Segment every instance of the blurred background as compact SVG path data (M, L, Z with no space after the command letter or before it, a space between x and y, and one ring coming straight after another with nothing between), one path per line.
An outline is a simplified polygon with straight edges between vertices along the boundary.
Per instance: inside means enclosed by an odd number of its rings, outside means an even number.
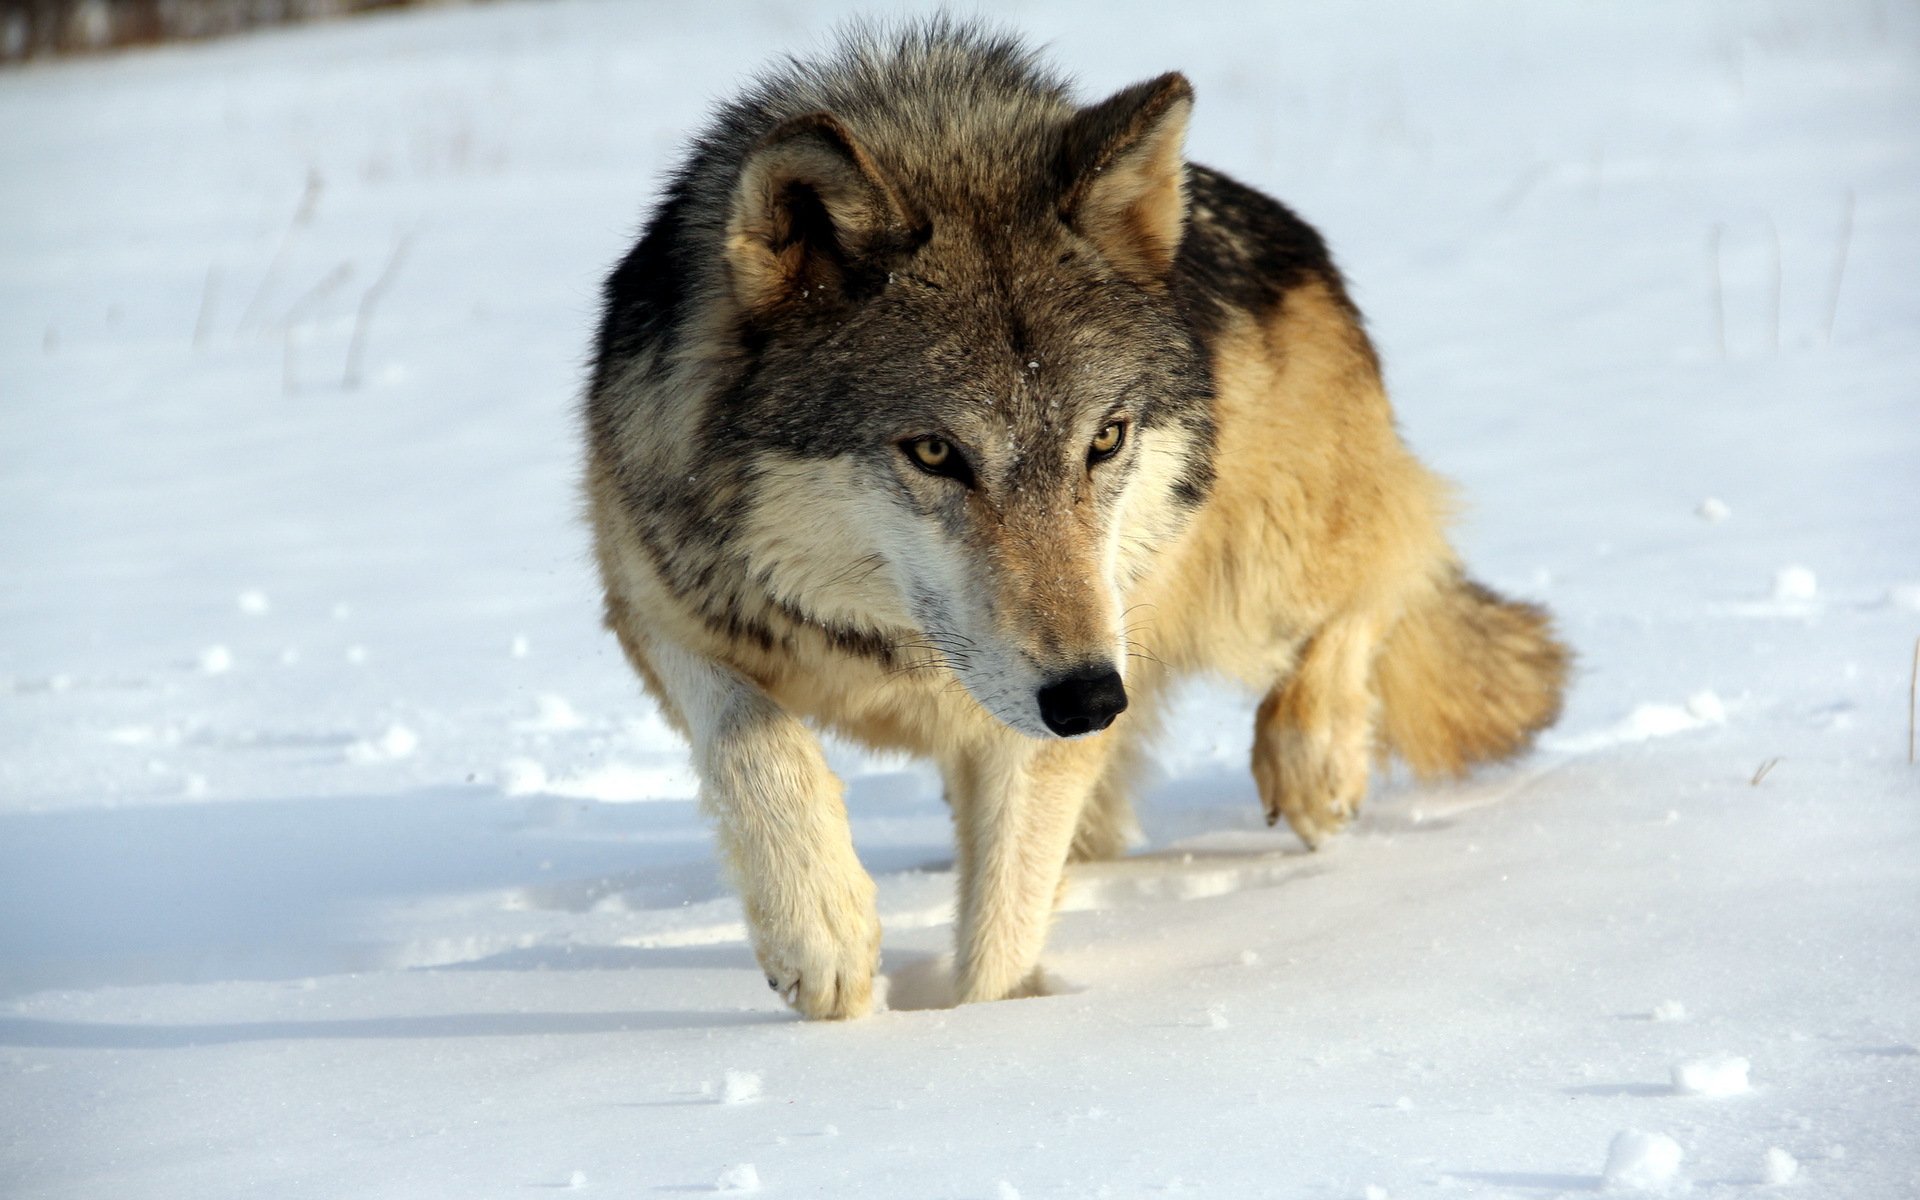
M0 7L0 62L99 52L118 48L224 36L278 24L341 17L383 8L396 8L449 0L9 0Z

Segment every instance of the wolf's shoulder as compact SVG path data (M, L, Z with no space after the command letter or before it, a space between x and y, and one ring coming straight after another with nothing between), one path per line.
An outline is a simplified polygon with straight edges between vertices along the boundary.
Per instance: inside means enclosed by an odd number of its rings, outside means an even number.
M1203 337L1220 327L1234 310L1256 316L1271 309L1292 289L1318 281L1345 300L1344 284L1321 233L1282 202L1219 171L1190 162L1187 168L1188 225L1175 265L1174 285L1187 315Z

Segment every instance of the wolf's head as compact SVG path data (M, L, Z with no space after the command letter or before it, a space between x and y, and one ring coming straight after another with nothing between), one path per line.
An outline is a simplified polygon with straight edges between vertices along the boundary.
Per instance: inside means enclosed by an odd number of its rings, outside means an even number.
M1211 379L1202 353L1178 308L1173 268L1187 218L1182 142L1192 98L1187 80L1173 73L1080 109L1054 95L918 97L792 115L756 140L732 185L723 232L725 334L737 380L722 401L726 436L749 464L737 544L756 578L790 614L878 632L898 647L938 656L993 716L1028 736L1071 736L1103 730L1126 706L1129 589L1211 484Z

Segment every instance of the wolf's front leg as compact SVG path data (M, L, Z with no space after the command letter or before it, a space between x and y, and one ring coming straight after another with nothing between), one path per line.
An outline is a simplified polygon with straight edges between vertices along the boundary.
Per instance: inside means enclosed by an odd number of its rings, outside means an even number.
M1081 810L1100 775L1111 733L1083 739L1039 744L1008 740L970 758L949 781L958 836L959 918L955 989L960 1003L970 1003L1036 994L1039 987L1039 961Z
M716 819L718 842L743 904L754 948L769 984L793 1007L809 1018L850 1018L869 1013L881 939L872 882L855 855L839 780L828 770L814 735L749 680L722 665L669 644L654 641L646 650L658 679L688 728L701 781L702 804Z
M1284 816L1295 833L1314 850L1356 816L1367 789L1376 705L1368 681L1378 641L1378 623L1366 617L1342 617L1329 621L1306 646L1292 675L1272 689L1257 710L1252 755L1253 771L1270 826Z

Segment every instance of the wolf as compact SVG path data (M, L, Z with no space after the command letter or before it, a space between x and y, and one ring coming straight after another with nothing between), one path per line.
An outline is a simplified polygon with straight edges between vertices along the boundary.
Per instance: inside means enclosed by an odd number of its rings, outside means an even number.
M1395 752L1422 778L1519 753L1557 714L1570 658L1541 609L1505 599L1468 578L1445 536L1449 492L1399 440L1369 336L1320 235L1280 203L1182 155L1194 88L1170 72L1087 106L1015 36L947 19L849 33L835 52L778 66L717 113L671 177L638 242L608 277L584 411L586 503L610 628L646 690L689 742L719 847L769 985L807 1018L851 1018L871 1011L881 935L873 884L856 856L840 784L821 756L820 731L933 759L942 774L956 834L956 999L972 1003L1041 991L1038 961L1068 862L1121 854L1133 829L1129 791L1173 682L1200 673L1233 679L1259 693L1251 767L1266 814L1316 848L1356 815L1374 757Z

